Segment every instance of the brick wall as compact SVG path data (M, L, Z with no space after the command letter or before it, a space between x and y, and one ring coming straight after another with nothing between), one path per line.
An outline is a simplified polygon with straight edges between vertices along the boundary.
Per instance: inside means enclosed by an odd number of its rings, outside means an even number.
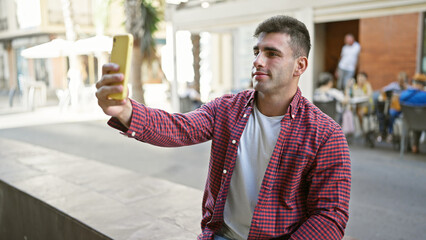
M364 71L369 75L369 79L374 90L378 90L389 83L396 80L397 73L404 70L411 77L415 72L416 68L419 15L418 13L397 15L383 17L360 19L359 24L359 41L362 47L360 57L358 71Z

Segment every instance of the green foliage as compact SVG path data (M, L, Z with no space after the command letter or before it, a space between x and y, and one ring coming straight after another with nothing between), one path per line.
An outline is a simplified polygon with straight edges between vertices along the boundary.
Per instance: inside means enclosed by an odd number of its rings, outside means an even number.
M152 59L155 55L155 42L153 36L158 29L158 25L161 20L160 17L160 11L154 6L153 1L149 0L142 0L140 8L141 8L141 14L144 20L143 23L144 34L140 36L140 45L141 51L145 54L144 58Z
M164 8L165 4L164 0L125 0L124 4L126 13L126 21L125 23L127 31L133 35L135 39L135 44L139 44L144 60L151 61L156 58L155 44L154 35L158 30L160 21L163 19Z

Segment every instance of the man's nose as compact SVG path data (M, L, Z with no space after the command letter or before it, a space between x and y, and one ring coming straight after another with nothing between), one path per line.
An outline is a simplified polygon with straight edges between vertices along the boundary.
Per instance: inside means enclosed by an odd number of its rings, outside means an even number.
M262 53L258 53L254 59L253 62L253 66L257 68L259 67L263 67L264 65L264 57Z

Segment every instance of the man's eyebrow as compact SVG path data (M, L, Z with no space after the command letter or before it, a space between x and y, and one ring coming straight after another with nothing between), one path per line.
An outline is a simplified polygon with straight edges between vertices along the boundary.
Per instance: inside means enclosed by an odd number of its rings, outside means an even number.
M265 51L271 51L280 53L282 52L278 49L274 47L269 47L267 46L262 49ZM259 50L259 46L255 45L253 48L253 50Z
M278 49L274 47L266 47L265 46L264 51L270 51L277 52L281 53L282 52Z

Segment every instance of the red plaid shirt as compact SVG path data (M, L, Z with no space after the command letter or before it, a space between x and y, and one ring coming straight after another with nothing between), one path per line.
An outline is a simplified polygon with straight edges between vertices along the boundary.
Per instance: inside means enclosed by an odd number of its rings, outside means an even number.
M299 88L281 122L281 131L265 174L252 220L248 239L342 239L348 218L348 208L350 195L351 175L350 157L346 140L340 127L311 103L302 96ZM180 146L194 144L212 140L211 156L202 207L203 218L201 223L202 232L197 239L213 239L214 232L219 230L223 222L223 212L237 155L239 141L253 108L255 92L251 90L232 95L226 95L206 104L197 110L186 114L170 114L164 111L151 109L132 101L133 111L131 125L128 130L114 118L109 121L110 125L141 141L160 146Z

